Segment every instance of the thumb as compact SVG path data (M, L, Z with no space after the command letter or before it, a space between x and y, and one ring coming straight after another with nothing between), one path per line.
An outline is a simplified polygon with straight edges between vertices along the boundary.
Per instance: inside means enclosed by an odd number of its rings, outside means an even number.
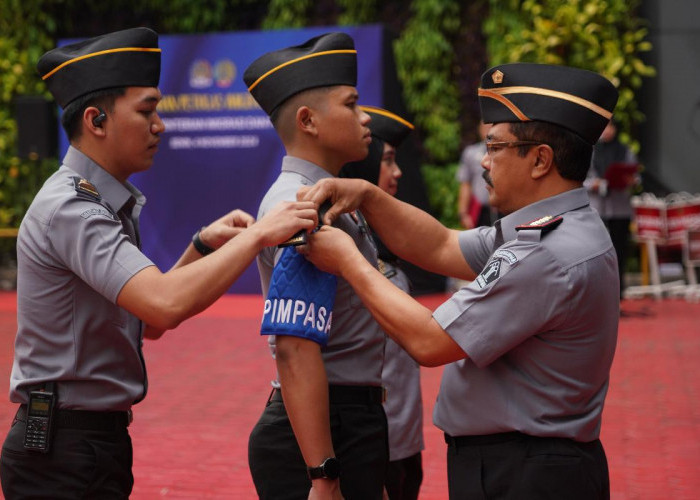
M310 191L310 187L306 186L301 186L297 192L296 197L297 201L305 201L305 195Z

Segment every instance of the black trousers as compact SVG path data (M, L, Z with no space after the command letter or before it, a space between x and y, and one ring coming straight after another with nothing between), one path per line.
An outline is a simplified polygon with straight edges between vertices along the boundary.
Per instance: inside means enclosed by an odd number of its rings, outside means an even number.
M402 459L389 462L387 476L385 485L389 500L417 500L423 477L422 460L422 454L420 452L416 454Z
M15 420L4 442L0 459L0 473L4 497L8 500L39 499L72 500L76 499L115 500L128 499L133 487L132 465L133 457L131 440L126 427L109 431L102 431L67 428L55 428L53 439L49 453L45 454L24 449L23 442L26 422Z
M478 500L493 499L516 500L525 499L550 500L606 500L610 498L608 465L603 448L599 440L588 443L580 443L569 439L533 437L515 432L502 434L459 438L445 437L448 444L447 455L449 500Z
M386 418L381 402L361 404L338 404L330 402L330 419L332 439L335 453L341 464L340 487L345 500L378 500L382 499L388 456L388 436ZM306 466L294 434L283 402L279 400L269 400L249 439L249 467L258 494L261 499L288 500L306 500L312 483L307 477Z

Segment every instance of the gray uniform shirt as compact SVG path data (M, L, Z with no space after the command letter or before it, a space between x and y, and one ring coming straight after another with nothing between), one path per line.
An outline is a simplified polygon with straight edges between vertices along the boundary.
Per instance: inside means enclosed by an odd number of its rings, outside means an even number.
M9 396L13 402L26 403L29 395L24 387L51 381L58 381L59 407L90 410L127 410L146 393L146 373L141 351L142 331L140 320L115 304L117 296L126 282L139 271L154 264L138 249L138 217L146 198L130 183L122 184L82 153L71 147L58 171L49 178L34 199L21 224L17 242L18 270L17 292L18 308L18 326Z
M347 281L339 277L332 315L332 322L328 344L321 349L329 383L341 385L381 385L381 376L385 338L378 324L364 306ZM269 210L282 201L294 201L298 190L301 186L314 184L323 178L332 176L317 165L295 157L284 156L281 174L265 195L258 212L258 218L263 217ZM376 248L367 225L361 215L354 217L350 214L343 214L334 222L334 226L341 229L350 235L365 258L376 267L377 263ZM257 262L261 280L263 295L267 296L273 267L281 251L276 247L268 247L258 255ZM275 336L270 336L269 341L273 355L275 355Z
M492 228L480 228L463 232L459 239L466 259L473 270L483 270L477 279L456 293L434 312L434 318L466 353L468 358L445 366L434 417L435 424L450 435L481 435L519 430L528 435L565 437L586 443L599 437L603 405L616 343L619 314L619 294L615 253L606 229L596 212L590 208L585 189L580 188L537 202L503 218ZM515 227L548 215L561 216L564 221L549 232L529 229L516 232Z
M382 385L387 389L387 398L384 405L388 425L390 461L396 461L415 455L424 449L423 426L423 411L420 380L420 367L410 355L390 338L386 337L385 358L382 374ZM391 282L402 290L408 293L410 289L408 277L401 268L385 261L384 266L384 274L395 272L396 274L390 277Z

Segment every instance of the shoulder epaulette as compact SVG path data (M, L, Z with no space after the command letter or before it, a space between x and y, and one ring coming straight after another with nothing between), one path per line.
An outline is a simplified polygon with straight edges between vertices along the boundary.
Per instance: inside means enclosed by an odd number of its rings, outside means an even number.
M74 177L73 179L76 192L85 195L98 201L101 200L101 196L94 185L84 178Z
M543 217L539 218L528 223L516 226L516 231L527 230L539 230L543 232L550 231L558 226L564 219L560 216L556 216L548 215Z

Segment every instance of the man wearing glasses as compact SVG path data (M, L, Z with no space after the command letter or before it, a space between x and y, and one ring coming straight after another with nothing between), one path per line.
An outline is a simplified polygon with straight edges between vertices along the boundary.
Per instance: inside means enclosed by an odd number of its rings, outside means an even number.
M335 203L325 216L326 225L311 237L305 253L319 268L340 275L350 283L383 328L421 364L427 366L445 365L433 422L446 433L449 498L534 498L609 499L609 477L605 454L599 439L602 412L616 342L619 311L617 262L611 241L582 184L590 164L592 148L610 117L617 101L617 89L603 76L579 69L535 64L508 64L489 69L482 77L479 97L483 121L494 124L487 135L487 152L482 161L491 205L506 215L492 226L463 231L449 230L423 211L401 202L364 181L332 179L300 191L299 198L320 203L329 197ZM390 250L403 259L434 272L472 281L432 312L395 287L364 261L350 239L329 224L339 213L359 208Z

